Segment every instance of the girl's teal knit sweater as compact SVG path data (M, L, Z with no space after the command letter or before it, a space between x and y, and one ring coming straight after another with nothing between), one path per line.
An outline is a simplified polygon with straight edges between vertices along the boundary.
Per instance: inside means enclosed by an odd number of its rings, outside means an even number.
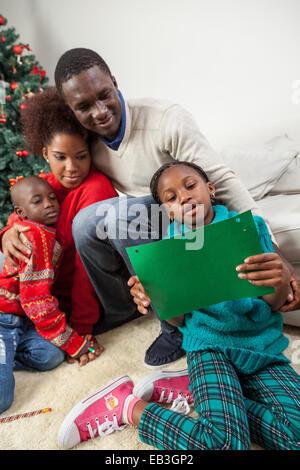
M207 349L222 350L239 372L246 374L252 373L273 362L290 362L282 353L288 347L288 340L282 333L282 314L272 311L269 305L263 300L259 298L245 298L219 303L200 310L195 310L185 315L185 325L179 328L183 335L182 348L188 351L198 351ZM265 221L261 217L253 216L264 252L274 252L270 236ZM229 212L225 206L217 205L213 207L215 215L212 224L237 215L235 212ZM175 223L171 223L168 235L173 236L180 233ZM183 226L183 233L190 230Z

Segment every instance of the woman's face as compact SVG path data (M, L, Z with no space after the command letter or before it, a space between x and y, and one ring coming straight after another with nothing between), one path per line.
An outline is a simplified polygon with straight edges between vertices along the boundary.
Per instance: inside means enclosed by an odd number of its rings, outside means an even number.
M82 137L78 134L70 134L58 133L60 134L55 134L48 146L43 148L43 156L49 164L51 171L56 178L64 187L72 189L78 187L87 177L89 173L91 164L91 159L88 146Z

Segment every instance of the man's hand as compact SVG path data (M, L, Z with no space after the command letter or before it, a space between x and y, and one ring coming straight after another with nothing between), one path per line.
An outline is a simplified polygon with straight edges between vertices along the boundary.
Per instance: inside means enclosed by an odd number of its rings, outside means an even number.
M137 276L132 276L128 281L127 286L132 287L130 291L131 295L133 296L133 300L136 304L139 312L143 314L148 314L148 309L146 308L150 305L151 301L149 297L146 293L140 281Z
M99 357L104 350L104 347L97 342L96 338L91 335L85 335L85 339L88 341L91 341L91 347L94 351L95 352L90 352L90 351L82 355L78 358L76 359L69 356L67 356L67 362L71 364L76 363L80 364L79 365L79 366L83 366Z
M292 293L285 303L280 307L280 311L284 313L285 312L300 309L299 285L300 283L298 279L298 281L294 278L292 278L290 283L292 291Z
M19 268L18 264L15 259L28 263L31 253L31 251L23 244L19 238L19 234L30 230L30 227L26 227L17 223L15 223L12 227L5 232L2 237L2 250L5 260L5 262L13 268Z
M291 275L290 284L290 289L289 294L286 300L282 306L281 305L280 311L285 312L300 309L300 276L296 273L294 268L292 264L284 257L281 251L277 245L273 242L272 242L274 250L279 254L282 260L289 270Z

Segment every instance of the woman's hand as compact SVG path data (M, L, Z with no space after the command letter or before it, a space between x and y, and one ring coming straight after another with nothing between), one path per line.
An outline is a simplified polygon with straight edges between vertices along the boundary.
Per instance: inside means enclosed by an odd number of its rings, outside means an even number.
M143 314L148 314L148 309L146 308L150 305L151 301L149 297L143 287L140 281L136 275L131 277L130 278L127 283L129 287L133 287L130 289L130 293L133 297L133 301L137 304L138 311Z
M90 351L82 355L78 358L76 359L69 356L67 356L67 362L71 364L76 363L80 364L79 365L79 366L83 366L99 357L104 350L104 347L98 343L97 339L91 335L85 335L86 340L91 342L90 346L94 351L95 352L90 352Z
M291 274L288 268L281 258L278 253L263 253L257 255L251 256L246 259L244 263L236 267L236 271L252 271L248 273L243 272L238 274L238 277L242 279L248 279L248 281L254 285L261 286L270 286L275 288L275 294L266 295L262 297L270 306L274 310L278 310L288 300L293 298L291 286Z
M15 223L12 227L5 232L2 237L2 250L5 260L7 264L14 268L19 268L18 264L15 259L28 263L31 253L31 251L23 244L19 238L19 234L30 230L30 227L28 227Z

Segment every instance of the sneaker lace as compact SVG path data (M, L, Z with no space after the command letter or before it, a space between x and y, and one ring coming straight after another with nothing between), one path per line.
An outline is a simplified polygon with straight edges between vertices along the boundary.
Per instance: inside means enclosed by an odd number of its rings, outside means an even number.
M188 403L189 395L190 394L186 394L184 398L181 392L178 393L178 397L173 400L174 391L170 390L169 396L165 399L165 389L162 389L160 397L158 401L159 402L164 402L169 403L173 402L172 405L171 410L182 414L188 414L190 410L190 407Z
M97 429L93 430L90 422L87 423L87 426L90 436L91 439L95 437L97 434L101 437L112 433L116 431L120 431L126 427L126 424L121 426L119 426L116 415L114 413L113 418L111 422L108 417L109 416L105 416L105 420L100 426L99 422L99 418L95 418L96 426L97 424Z

